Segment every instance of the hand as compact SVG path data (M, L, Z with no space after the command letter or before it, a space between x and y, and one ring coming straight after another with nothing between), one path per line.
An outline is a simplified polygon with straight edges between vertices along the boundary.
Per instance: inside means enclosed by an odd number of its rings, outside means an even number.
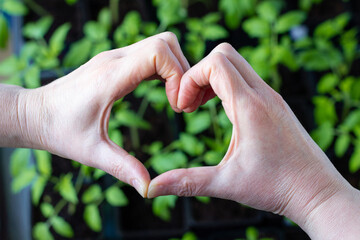
M220 98L226 113L233 125L232 139L227 152L220 164L216 166L173 170L165 173L152 180L149 187L148 197L152 198L160 195L201 196L210 196L233 200L255 208L285 215L299 224L305 229L312 227L310 219L315 212L319 210L321 205L339 195L345 196L354 199L354 190L337 171L326 156L306 132L284 100L261 79L241 56L228 44L222 44L217 47L204 59L184 74L181 81L177 105L179 109L183 109L187 112L193 111L215 94Z
M101 53L79 68L68 75L46 86L33 90L24 90L21 94L19 99L20 107L25 111L24 118L19 120L26 125L26 147L44 149L62 157L72 159L89 166L101 169L111 174L122 181L134 186L141 195L145 197L150 179L148 172L140 162L110 140L108 134L108 120L114 101L123 97L135 89L142 80L158 77L166 81L166 92L170 103L176 111L179 82L184 72L188 70L189 64L183 55L175 35L171 33L162 33L127 47Z

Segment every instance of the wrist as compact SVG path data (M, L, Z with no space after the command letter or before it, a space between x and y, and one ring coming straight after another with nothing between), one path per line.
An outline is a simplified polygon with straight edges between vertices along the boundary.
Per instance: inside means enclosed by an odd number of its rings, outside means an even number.
M330 198L318 205L312 212L308 214L307 219L303 227L303 228L309 235L313 239L357 239L360 235L360 192L349 185L340 190Z
M18 116L21 133L21 147L39 149L48 149L47 139L49 134L48 125L49 127L50 120L49 116L50 116L48 108L46 105L46 101L45 96L43 93L42 88L36 89L20 89L18 96Z

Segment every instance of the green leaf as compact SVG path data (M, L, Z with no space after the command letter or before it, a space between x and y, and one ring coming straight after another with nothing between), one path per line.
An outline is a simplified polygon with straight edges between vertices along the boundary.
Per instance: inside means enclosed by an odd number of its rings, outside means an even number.
M186 17L187 15L187 11L182 5L182 1L180 0L156 0L152 2L155 4L153 5L157 6L157 16L160 21L160 24L165 27L165 28L173 25L183 21Z
M323 124L321 123L330 122L333 126L336 122L337 120L337 115L335 109L334 103L331 99L324 96L317 96L313 98L313 102L315 106L314 114L315 116L315 122L319 125Z
M84 63L88 60L90 53L91 48L92 46L91 42L87 39L83 39L71 45L69 52L67 54L64 59L64 66L67 67L77 67Z
M69 5L73 5L77 3L79 1L77 0L65 0L65 2Z
M118 129L116 129L110 130L109 128L109 136L112 141L121 147L123 146L123 137L121 133Z
M77 194L73 184L72 181L72 175L73 174L69 173L65 175L60 177L60 180L58 184L57 183L57 188L61 196L66 200L74 204L77 204L78 202Z
M33 60L40 51L41 53L42 46L40 46L34 41L30 41L25 43L21 50L20 57L20 59L24 61L25 62L29 62L32 58Z
M322 124L319 127L311 133L311 135L314 140L319 146L323 151L324 151L330 146L333 140L334 136L334 129L330 122L326 122Z
M12 190L15 194L16 193L20 191L32 183L36 176L37 175L36 170L34 166L32 166L30 167L24 168L20 173L20 174L15 177L12 182Z
M312 49L300 53L298 57L301 63L304 67L307 70L314 71L312 70L318 71L322 71L330 69L331 67L328 57L328 56L317 50L313 49Z
M249 36L255 38L253 37L260 38L269 36L270 32L270 26L268 22L260 18L256 17L253 17L248 19L243 22L243 27L244 31L248 33Z
M258 230L254 227L248 227L246 230L246 236L247 240L257 240L259 239L259 235Z
M129 36L133 37L139 35L141 26L142 23L140 14L136 11L129 11L131 12L127 13L123 21L122 26L123 31Z
M47 202L40 204L40 209L42 214L45 218L49 218L55 214L55 210L53 206L49 203L45 203Z
M183 153L179 151L175 151L177 152L168 153L158 154L150 158L151 166L158 174L174 169L186 167L187 159L184 153Z
M64 47L64 43L67 35L71 27L72 26L68 23L66 23L57 28L51 37L49 41L50 52L51 51L53 55L54 56L58 56L58 54L62 51Z
M254 10L255 9L256 1L254 0L220 0L219 3L219 10L225 13L225 22L227 26L231 29L235 29L239 27L242 18L247 15L251 14Z
M215 165L219 164L223 157L223 154L221 152L215 151L209 151L205 153L204 158L205 163L212 166Z
M211 118L209 112L205 111L201 111L203 112L196 112L188 114L185 114L186 126L186 132L190 133L191 134L197 134L202 132L207 129L211 126Z
M273 23L276 19L279 13L279 10L281 9L278 9L273 1L263 1L258 5L256 10L260 17L270 23Z
M299 25L306 19L306 15L304 12L300 11L290 11L281 16L280 17L276 23L275 27L275 31L278 33L284 33L288 31L293 27Z
M27 9L25 5L25 4L20 1L10 0L7 1L5 0L2 6L2 10L9 14L10 15L15 15L19 16L24 15L27 13Z
M97 22L93 21L90 21L86 23L84 27L84 33L88 39L89 38L91 41L98 42L106 39L107 35L106 29L104 29L102 25Z
M181 149L185 152L192 156L195 156L200 155L204 152L205 148L205 145L195 137L192 135L185 133L180 133L180 137L179 141L181 145Z
M334 146L336 156L338 157L342 157L344 155L348 148L350 144L351 140L350 136L347 134L342 134L341 136L336 139L335 144L335 148Z
M46 178L42 176L38 176L36 180L32 186L32 201L35 206L37 206L43 193L45 187L47 183L47 179Z
M96 232L100 232L102 228L102 223L100 213L98 207L94 204L90 204L85 207L84 214L84 219L87 224L92 230Z
M151 127L151 125L146 121L142 118L140 117L134 112L130 110L124 110L116 112L115 117L116 119L121 125L129 127L135 127L143 129L150 129Z
M111 27L112 22L112 18L110 10L107 8L103 8L100 12L98 16L98 21L101 25L104 29L105 28L107 33L108 33Z
M320 80L317 86L319 93L323 93L321 94L327 93L334 89L340 81L340 80L336 75L332 73L327 73L329 74L324 75Z
M12 177L16 177L22 173L22 172L28 168L29 160L31 152L31 150L29 149L21 148L17 148L19 149L15 149L11 156L10 163L10 169Z
M188 232L184 234L181 240L196 240L198 239L195 234L191 232Z
M146 93L146 98L147 98L149 102L154 103L159 103L166 104L168 100L167 99L166 93L164 87L157 87L152 89Z
M55 232L64 237L68 238L72 238L74 235L73 229L72 229L71 225L67 222L61 217L57 216L55 216L51 218L52 227L54 228Z
M37 88L41 86L40 79L40 68L36 65L32 65L26 72L24 77L25 83L26 88Z
M17 72L20 66L20 65L19 61L15 55L13 55L0 62L0 75L3 76L8 76Z
M193 62L197 62L201 60L204 56L205 50L206 48L205 41L200 38L197 34L192 34L190 33L185 35L187 40L185 46L186 53L188 54L190 58Z
M196 199L201 202L207 204L211 201L210 197L200 196L195 196Z
M52 240L54 239L49 229L49 227L47 223L43 222L37 222L33 228L33 236L35 240Z
M107 201L110 205L118 207L125 206L128 204L128 200L126 196L122 190L119 187L115 186L110 186L105 192L105 197Z
M178 197L173 195L168 195L170 196L161 196L154 199L153 202L152 207L154 215L158 216L160 218L165 221L169 221L171 218L171 214L170 210L175 207L176 201Z
M341 33L349 21L350 17L349 13L345 13L336 17L336 18L325 21L317 26L314 32L314 37L318 38L329 39Z
M9 31L8 27L7 22L3 14L0 14L0 48L5 48L7 45L9 35Z
M106 172L102 170L98 169L95 169L94 174L95 175L93 175L95 180L97 180L103 176L106 175Z
M93 184L83 193L82 198L82 202L85 204L92 203L98 201L102 196L102 192L101 187L97 184Z
M47 32L53 21L54 20L50 17L44 17L42 18L36 22L34 22L28 23L24 26L23 31L24 36L29 38L32 39L40 39L44 37L44 36Z
M357 172L360 168L360 144L358 141L355 146L355 148L354 152L351 157L349 163L349 169L351 173L353 173Z
M51 175L52 171L51 160L51 155L49 152L41 150L34 150L35 158L36 156L37 165L39 172L44 175L47 176Z
M209 40L213 41L218 40L224 38L226 38L228 35L227 31L221 26L219 25L214 25L216 24L212 25L205 26L202 31L202 34L205 40Z
M108 40L104 40L98 43L94 44L93 49L91 51L90 57L93 57L98 54L104 51L110 50L111 46L111 41L107 39Z
M203 17L203 19L202 19L205 24L214 24L220 21L221 19L221 15L217 12L212 12L214 13L210 13Z
M356 111L352 111L346 118L341 125L341 128L346 131L350 131L353 130L354 127L360 123L360 110L354 110Z

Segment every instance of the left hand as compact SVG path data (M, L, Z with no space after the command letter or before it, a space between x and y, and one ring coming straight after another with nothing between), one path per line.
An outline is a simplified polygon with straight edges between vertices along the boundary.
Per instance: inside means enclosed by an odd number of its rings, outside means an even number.
M88 62L71 73L43 87L33 90L22 90L19 99L19 104L24 113L20 119L25 130L25 147L43 149L60 156L78 161L83 164L104 170L119 179L135 187L141 195L145 197L150 180L149 174L145 167L135 158L111 141L108 135L108 122L112 106L115 101L123 97L135 89L143 80L159 77L166 82L166 92L171 106L177 111L177 97L180 80L184 72L188 70L189 65L181 50L175 35L171 33L162 33L127 47L101 53L96 56Z

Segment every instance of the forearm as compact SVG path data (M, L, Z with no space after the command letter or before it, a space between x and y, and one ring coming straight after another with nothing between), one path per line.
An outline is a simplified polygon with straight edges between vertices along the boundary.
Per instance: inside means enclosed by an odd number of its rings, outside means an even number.
M0 84L0 147L13 147L36 148L41 148L41 135L39 134L39 128L38 124L40 119L41 106L36 103L40 102L38 98L34 96L33 92L34 90L27 90L18 86Z
M359 239L360 235L360 191L353 188L350 188L338 193L317 207L309 216L303 228L312 239L330 239L328 240L337 239Z

